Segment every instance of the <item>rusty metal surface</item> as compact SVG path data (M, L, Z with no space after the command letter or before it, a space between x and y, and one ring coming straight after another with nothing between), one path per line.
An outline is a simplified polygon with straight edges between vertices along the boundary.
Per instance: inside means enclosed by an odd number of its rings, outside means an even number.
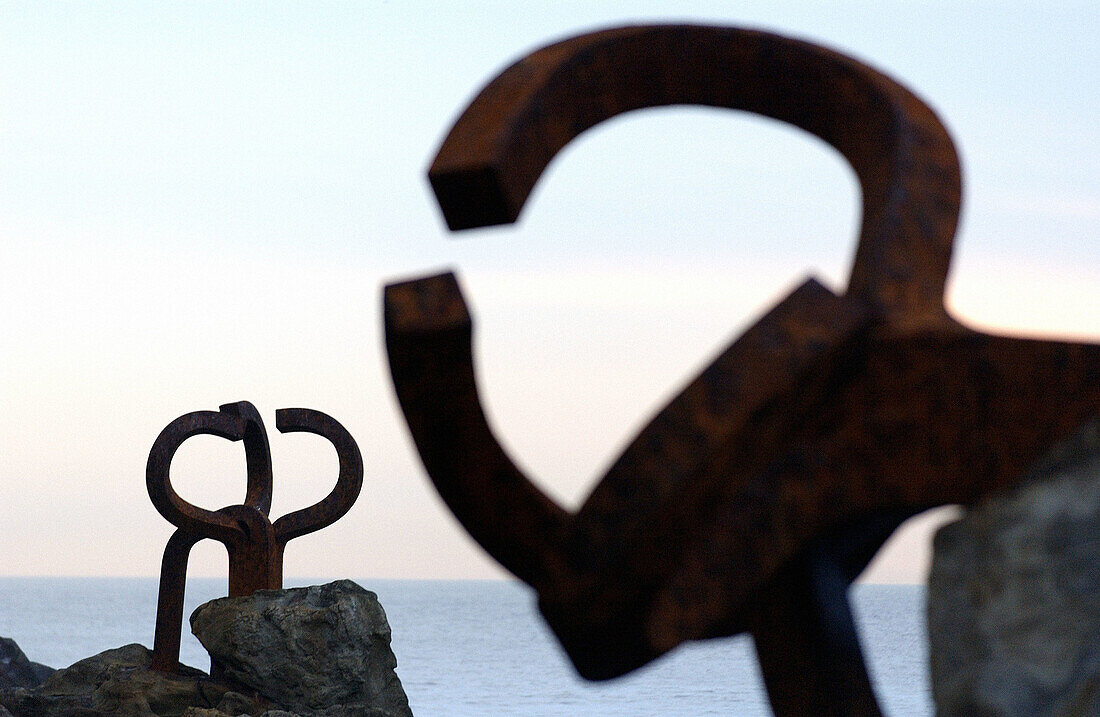
M935 505L971 502L1015 482L1044 450L1100 410L1100 346L986 335L968 329L947 315L942 299L961 198L960 166L950 137L931 109L898 83L853 59L808 43L762 32L694 26L625 27L571 38L528 55L496 77L458 118L428 173L444 215L453 230L515 221L534 184L556 152L587 128L623 112L660 105L696 104L750 111L800 126L839 150L856 171L863 195L863 220L848 290L838 297L811 278L732 343L638 434L574 514L557 506L513 464L489 428L479 401L471 351L472 323L456 279L450 273L389 285L384 298L387 349L396 393L425 468L451 510L483 548L538 592L541 610L582 676L602 680L635 669L684 641L747 632L752 634L776 714L880 714L863 663L846 596L846 589L902 519Z
M333 444L339 460L339 474L333 490L317 504L285 515L273 522L268 518L272 493L272 471L269 445L264 424L254 406L246 401L221 406L219 411L196 411L177 418L159 434L150 452L146 473L147 489L157 511L178 528L168 541L162 561L152 667L162 671L176 671L178 664L187 563L191 548L201 539L210 538L225 544L229 559L229 596L249 595L257 590L282 588L283 554L288 541L332 524L349 511L361 491L363 470L361 455L352 436L336 421L322 412L298 408L277 410L275 423L280 433L307 432L321 436ZM188 503L173 490L169 469L176 450L189 438L203 433L243 442L246 460L246 496L243 503L211 511Z

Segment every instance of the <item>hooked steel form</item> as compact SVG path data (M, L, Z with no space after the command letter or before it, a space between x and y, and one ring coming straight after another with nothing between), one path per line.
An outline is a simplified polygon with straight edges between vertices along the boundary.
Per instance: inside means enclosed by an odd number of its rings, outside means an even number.
M751 632L773 709L779 715L879 715L846 597L848 587L900 522L920 511L943 504L968 504L1017 482L1040 455L1100 410L1100 345L996 336L969 330L945 312L944 290L961 199L960 167L951 138L932 110L900 84L858 61L809 43L759 31L699 26L620 27L568 39L525 56L490 82L457 119L428 171L448 226L455 230L515 221L538 178L556 153L583 130L626 111L670 104L704 105L752 112L799 126L839 150L855 171L862 189L863 219L848 288L838 296L811 277L729 345L640 431L574 513L559 507L516 467L492 433L480 402L471 351L472 322L455 275L445 274L393 284L384 290L385 337L395 390L425 469L458 520L495 559L538 592L540 609L581 675L600 680L632 671L685 641Z
M353 438L336 420L318 411L300 408L281 409L276 412L276 426L281 433L306 432L322 436L335 446L340 470L334 489L323 499L312 506L285 515L272 523L268 517L272 494L272 471L270 450L265 427L254 405L245 401L220 406L220 411L197 411L180 416L165 427L153 444L147 464L147 489L157 511L178 528L167 543L162 562L153 655L153 668L170 672L178 669L187 562L191 548L205 537L224 543L229 557L229 597L249 595L260 589L281 589L284 548L290 540L329 526L348 512L361 492L363 472L362 456ZM244 443L247 477L245 502L212 511L185 502L172 488L169 467L178 448L191 436L209 434Z

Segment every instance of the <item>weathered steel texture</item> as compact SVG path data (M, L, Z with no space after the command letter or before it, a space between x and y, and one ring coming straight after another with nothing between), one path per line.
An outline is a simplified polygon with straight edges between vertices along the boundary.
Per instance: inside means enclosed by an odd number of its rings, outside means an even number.
M519 471L491 433L478 397L471 351L472 322L453 274L393 284L384 290L387 347L396 393L424 465L445 501L474 538L499 562L537 590L541 610L582 676L600 680L628 672L688 640L752 632L776 714L878 714L847 605L846 589L902 519L935 505L970 502L1015 482L1044 450L1100 410L1100 346L991 336L966 329L946 313L942 299L962 192L958 160L948 133L928 106L894 81L849 57L806 43L762 32L690 26L626 27L572 38L526 56L491 82L457 120L429 171L432 186L452 230L514 221L548 161L577 134L605 119L634 109L671 104L698 104L746 110L798 125L836 147L855 169L863 192L863 219L849 287L840 297L810 279L739 337L639 432L575 514L561 509Z
M287 514L272 523L268 518L273 490L270 451L265 427L256 409L248 401L221 406L219 412L197 411L177 418L160 433L151 449L147 467L147 488L155 508L178 528L167 544L162 562L153 656L153 668L163 671L176 671L178 663L187 563L192 546L207 537L225 544L229 558L229 597L247 595L260 589L281 589L283 554L288 541L332 524L350 510L362 487L363 466L360 451L350 434L330 416L310 409L282 409L276 412L276 425L280 432L306 432L320 435L333 444L339 460L339 475L334 488L325 498L313 506ZM173 489L168 470L177 449L190 437L200 434L209 434L244 442L247 476L245 502L212 512L185 502Z

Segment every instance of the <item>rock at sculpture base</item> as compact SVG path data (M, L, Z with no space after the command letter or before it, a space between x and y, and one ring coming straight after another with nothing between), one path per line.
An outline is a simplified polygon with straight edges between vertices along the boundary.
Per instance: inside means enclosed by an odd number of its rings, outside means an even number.
M376 596L347 580L328 585L257 593L251 597L218 599L199 608L192 618L192 627L221 669L215 677L182 665L178 674L167 674L152 670L152 652L138 643L109 650L57 671L29 662L13 642L8 654L22 657L14 671L22 681L37 681L35 670L52 672L38 685L0 686L0 717L329 717L411 717L407 699L395 672L396 660L390 648L390 628Z
M213 707L232 689L230 685L211 679L200 671L184 667L179 675L169 675L151 670L152 652L141 645L131 644L78 661L68 668L54 672L37 688L0 691L0 702L9 712L20 717L98 717L105 714L114 717L176 717L184 714L188 707ZM264 705L257 703L254 709L262 709Z
M13 639L0 636L0 689L23 688L34 688L41 684L55 669L29 660Z
M191 618L192 630L210 654L213 662L225 678L249 687L287 711L306 717L412 717L408 701L395 671L396 659L390 647L391 630L376 595L345 579L322 586L256 592L251 596L217 599L198 608Z
M929 582L928 609L932 684L938 715L1097 717L1100 713L1100 421L1092 421L1040 461L1018 489L989 500L937 533Z

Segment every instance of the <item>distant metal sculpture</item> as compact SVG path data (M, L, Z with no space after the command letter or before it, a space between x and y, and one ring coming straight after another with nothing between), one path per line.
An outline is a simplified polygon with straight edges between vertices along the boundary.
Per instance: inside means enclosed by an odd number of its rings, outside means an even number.
M158 512L179 528L168 541L162 562L152 666L161 671L177 671L178 665L187 562L192 545L207 537L225 544L229 558L229 597L248 595L260 589L281 589L284 547L288 541L328 526L347 513L361 492L363 471L362 457L353 437L335 420L322 412L306 409L283 409L276 411L276 424L279 432L307 432L323 436L335 446L339 462L339 476L333 490L317 504L288 514L272 523L268 518L272 492L272 473L270 451L265 427L254 405L245 401L221 406L219 412L199 411L186 414L172 421L158 436L150 452L147 467L147 490ZM244 443L247 474L246 498L242 504L211 511L187 503L173 490L168 471L176 450L190 437L200 434L209 434Z
M1100 346L1002 337L973 332L947 315L942 301L962 191L958 160L947 131L930 109L901 85L855 60L814 45L762 32L695 26L617 28L565 40L524 57L492 81L460 116L428 172L447 223L455 230L515 221L534 184L555 154L583 130L627 110L690 103L745 110L801 126L839 150L855 170L862 188L863 220L848 290L839 297L811 278L731 344L638 434L575 514L560 508L513 465L488 426L478 396L471 352L471 319L454 275L446 274L386 286L384 311L389 361L396 392L421 458L442 497L473 537L504 566L536 589L543 614L582 676L599 680L626 673L689 640L751 632L772 705L778 715L879 715L845 591L902 519L933 506L969 502L1016 482L1030 463L1100 409Z

